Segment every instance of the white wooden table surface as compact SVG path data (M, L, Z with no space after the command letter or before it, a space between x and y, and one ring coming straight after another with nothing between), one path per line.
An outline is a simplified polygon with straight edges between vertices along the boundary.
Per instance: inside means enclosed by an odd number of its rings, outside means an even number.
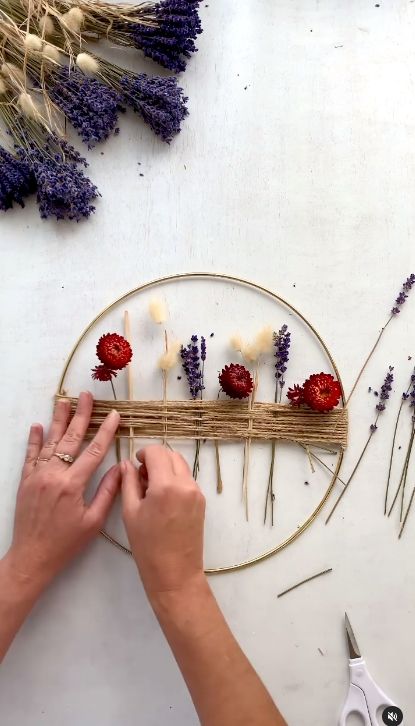
M85 225L42 223L33 204L1 217L1 367L2 413L0 515L0 545L4 553L10 540L15 492L27 428L32 420L46 421L64 358L82 328L108 302L139 283L168 273L197 270L219 271L250 278L277 291L304 312L327 340L349 388L403 281L415 267L415 3L404 0L336 0L206 0L201 9L205 31L182 82L190 98L190 115L179 138L169 147L162 145L130 117L121 121L121 135L90 155L91 175L103 192L95 217ZM212 579L212 586L234 632L277 701L290 726L334 726L346 691L348 675L342 617L348 610L373 676L407 713L406 724L415 723L413 679L415 569L413 564L415 513L401 542L397 540L397 525L382 516L385 475L394 416L409 373L408 355L415 355L415 295L389 331L351 405L351 441L342 473L350 472L371 422L373 401L368 399L367 385L378 385L389 362L397 367L396 395L341 511L326 528L321 517L304 536L278 556L248 570ZM149 608L130 561L100 540L49 589L20 633L3 667L0 680L0 721L3 726L161 726L191 726L198 722L183 682ZM333 574L277 601L275 593L323 565L333 567Z

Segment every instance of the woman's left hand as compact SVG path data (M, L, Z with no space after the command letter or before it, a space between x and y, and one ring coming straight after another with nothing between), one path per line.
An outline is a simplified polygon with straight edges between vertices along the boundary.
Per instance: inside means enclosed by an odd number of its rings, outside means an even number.
M44 442L42 425L36 424L31 426L24 467L17 496L13 541L6 557L9 566L19 577L29 582L40 592L90 541L101 529L110 510L121 482L120 468L116 464L104 476L91 503L87 505L84 499L86 486L106 455L114 439L119 422L119 414L114 410L107 417L94 438L80 454L81 449L88 427L92 411L93 399L91 393L81 393L75 413L71 421L69 401L59 401L56 405L51 426ZM63 461L55 454L67 454L75 459L72 464Z

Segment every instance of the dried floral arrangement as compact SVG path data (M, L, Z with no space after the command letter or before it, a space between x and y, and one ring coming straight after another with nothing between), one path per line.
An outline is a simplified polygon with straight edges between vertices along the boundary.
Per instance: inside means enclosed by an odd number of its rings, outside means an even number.
M67 124L72 126L89 149L119 132L118 121L121 113L130 107L162 141L169 143L180 131L182 122L188 113L185 95L175 76L166 77L133 72L108 61L102 54L107 42L136 50L176 74L185 70L187 60L196 50L195 40L202 31L199 13L199 0L163 0L135 5L112 4L93 0L78 2L65 0L0 0L0 119L3 132L0 150L0 210L6 211L16 204L23 206L25 198L36 193L41 217L76 220L89 217L95 209L94 202L100 193L84 172L87 162L68 142L66 135Z

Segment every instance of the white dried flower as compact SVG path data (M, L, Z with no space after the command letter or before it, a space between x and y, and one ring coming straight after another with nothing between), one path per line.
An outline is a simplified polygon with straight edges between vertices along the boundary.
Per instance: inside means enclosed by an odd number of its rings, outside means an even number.
M53 61L54 62L58 64L60 63L60 54L58 50L55 46L48 44L46 44L43 50L43 57L47 60Z
M181 344L177 341L173 341L168 344L168 348L166 352L160 357L158 365L159 368L164 371L167 371L175 367L178 363L178 356L181 346Z
M77 7L72 7L69 11L62 15L60 19L68 29L74 32L79 33L82 27L84 20L84 14L81 9Z
M12 63L4 62L1 67L1 72L4 77L8 78L13 81L24 85L25 81L25 76L23 70L17 66Z
M40 115L31 95L26 92L22 92L18 99L18 104L23 114L29 118L37 120Z
M97 60L90 55L86 53L79 53L76 59L76 65L86 74L96 74L99 70L99 64Z
M246 362L255 362L259 358L260 352L258 348L255 343L244 343L241 349L241 353Z
M273 330L271 326L266 326L259 331L255 338L255 345L258 350L259 354L270 352L272 350L273 342Z
M7 92L7 88L6 84L2 78L0 78L0 95L2 95L6 93Z
M156 324L161 324L165 322L167 318L167 311L166 306L163 300L159 298L155 298L150 301L149 306L149 312L152 319Z
M230 344L233 349L238 352L242 351L243 343L241 336L238 334L236 334L230 337Z
M49 15L45 15L40 18L39 23L39 30L42 36L47 37L53 35L55 32L55 27L54 23L52 19Z
M26 33L24 40L24 45L26 49L33 51L42 51L42 41L40 37L36 35L31 33Z

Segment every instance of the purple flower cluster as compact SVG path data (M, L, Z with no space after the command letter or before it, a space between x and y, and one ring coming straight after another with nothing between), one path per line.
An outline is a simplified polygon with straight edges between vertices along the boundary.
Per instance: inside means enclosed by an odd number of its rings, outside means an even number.
M392 385L394 378L393 371L394 367L389 365L388 370L383 383L380 390L379 399L379 403L376 405L377 417L384 411L386 407L386 403L390 396L390 392L392 391ZM370 431L373 433L378 429L376 422L370 425Z
M200 393L205 389L204 382L204 368L203 364L206 359L206 339L201 335L199 350L199 340L197 335L192 335L190 344L181 347L182 366L188 382L191 398L196 399Z
M122 102L122 97L113 89L108 87L95 78L86 76L76 68L70 69L66 67L62 67L53 74L49 91L50 97L65 115L90 149L97 143L104 141L116 130L118 115Z
M36 189L36 184L34 176L29 167L25 162L18 159L0 146L0 210L5 211L13 207L14 202L24 208L24 198L33 193Z
M410 406L415 408L415 367L410 378L410 383L407 390L402 394L402 399L405 400L410 400Z
M134 111L140 114L145 122L151 127L155 134L160 136L164 142L170 143L174 136L180 132L181 123L188 114L186 103L188 99L184 95L183 89L178 84L176 78L166 78L144 74L127 74L121 78L120 84L124 92L124 102L132 107Z
M275 356L276 360L275 368L276 370L275 375L281 390L285 384L284 374L287 369L287 365L289 358L289 353L291 342L291 334L288 330L288 327L285 323L280 329L278 333L274 333Z
M199 5L199 0L163 0L155 5L154 10L157 20L157 26L147 26L136 24L131 24L130 29L135 45L143 51L146 56L151 58L161 65L175 72L185 71L186 65L186 58L190 58L192 53L196 52L195 39L202 31L200 18L198 13Z
M403 284L400 292L398 296L395 301L395 306L392 308L391 313L393 316L399 314L401 306L404 304L408 296L408 294L414 285L415 283L415 275L413 272L406 280Z
M45 219L51 217L78 221L82 218L87 218L96 209L91 203L98 195L97 189L78 167L80 164L87 166L86 162L72 146L63 140L53 136L48 136L44 148L36 147L32 144L18 147L17 152L18 158L27 165L36 180L37 198L41 217Z

